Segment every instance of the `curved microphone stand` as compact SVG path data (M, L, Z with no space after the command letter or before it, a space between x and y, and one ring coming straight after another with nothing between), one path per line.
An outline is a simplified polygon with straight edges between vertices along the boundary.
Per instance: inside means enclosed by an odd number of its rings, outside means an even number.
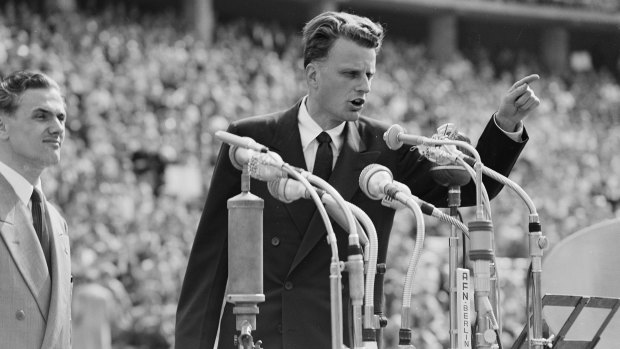
M543 338L542 301L542 260L543 250L548 247L548 242L546 238L542 233L542 228L539 216L533 201L525 191L517 184L508 178L485 166L482 166L482 172L489 177L510 188L521 198L526 205L530 213L529 218L529 232L528 234L530 262L530 271L528 277L532 282L532 293L530 296L530 288L527 289L526 309L526 313L528 336L528 348L540 349L549 343L548 339ZM459 156L459 160L463 165L468 164L477 164L476 160L465 156ZM530 298L532 303L532 316L530 321Z
M396 201L402 204L413 212L416 219L416 239L414 249L410 259L405 280L403 292L401 319L401 328L399 332L399 346L402 345L413 347L411 343L412 337L412 331L409 327L409 317L410 313L412 288L416 270L422 251L425 235L425 228L423 214L419 204L409 195L403 192L409 189L405 186L395 185L390 170L383 166L375 164L366 166L360 175L359 182L361 190L371 199L382 200L387 196L389 199L388 203Z
M307 178L309 183L313 184L327 192L338 204L344 213L346 218L349 229L348 244L349 248L349 252L347 257L346 268L349 274L349 279L350 295L353 311L353 348L363 348L362 323L362 310L364 299L364 263L360 246L359 237L356 227L355 219L348 204L342 197L338 191L321 178L306 171L301 171L301 176Z
M384 139L389 149L399 149L404 143L422 147L420 153L433 162L440 159L448 163L456 163L464 157L463 153L457 150L457 147L467 150L476 158L473 167L473 174L469 166L464 166L474 179L476 190L476 222L470 222L469 229L471 245L470 258L473 262L474 276L475 303L477 312L476 331L475 339L477 348L492 348L499 326L496 320L490 300L491 290L491 278L492 262L494 258L494 250L492 224L490 218L490 207L487 196L482 183L482 164L480 156L474 147L467 142L451 139L438 139L411 135L407 135L402 127L393 124L384 134ZM455 324L457 318L455 306L455 290L451 290L450 317L451 321L450 336L452 349L456 345ZM457 268L452 258L451 267ZM451 280L450 285L454 286L455 282ZM457 273L452 273L454 279Z
M399 200L409 208L414 214L416 221L416 239L414 249L410 259L404 284L401 317L401 327L399 331L399 345L405 345L413 347L411 342L412 340L412 331L409 324L413 283L418 264L422 251L423 244L425 237L425 228L423 214L418 204L411 198L404 198L404 201Z
M529 286L527 290L528 295L526 301L526 312L528 339L528 348L541 349L550 342L548 339L543 338L542 299L542 262L543 250L548 247L548 242L546 238L542 233L542 228L536 208L533 202L526 192L518 185L513 181L489 168L483 166L483 173L501 183L507 186L517 193L520 198L524 201L530 212L529 219L529 231L528 235L529 239L530 269L530 275L528 276L532 281L532 292L531 297ZM532 318L533 326L531 327L529 310L530 306L530 297L532 300ZM532 333L529 331L532 327Z
M306 188L311 198L314 202L327 230L327 240L330 246L332 254L332 260L330 266L330 292L332 336L332 349L340 349L344 348L342 335L343 329L342 312L342 303L341 274L342 266L338 254L337 240L327 213L316 191L308 181L291 166L283 161L279 155L268 150L268 148L256 142L252 138L239 136L223 131L217 131L215 136L230 145L229 154L233 166L242 171L242 192L249 192L250 181L249 177L264 181L270 181L283 177L287 174L302 183ZM260 340L257 348L253 345L250 333L254 326L248 321L244 321L244 325L241 331L241 340L238 344L240 349L260 348ZM260 219L255 221L262 222L262 209ZM255 316L255 311L250 314Z
M331 314L332 349L343 349L343 338L342 299L341 265L338 254L337 240L327 213L316 191L306 178L297 172L294 167L284 163L281 168L290 176L304 184L317 208L323 220L327 233L327 237L332 253L332 258L330 266L330 292Z
M376 264L378 252L376 230L368 215L358 207L345 201L346 206L356 219L356 225L351 227L348 223L343 209L329 193L322 189L318 188L316 190L330 217L348 232L356 231L365 251L362 261L354 255L349 255L349 259L345 264L345 269L353 274L349 284L352 304L359 308L354 314L361 314L361 306L364 302L368 305L374 302L373 293L374 282L377 268ZM279 178L268 183L268 188L271 195L281 201L289 203L299 199L310 199L310 194L301 182L288 178ZM366 312L363 321L363 328L361 322L357 321L353 329L358 340L362 338L365 347L372 348L376 339L373 312L375 307L371 306L368 308L364 308ZM311 177L306 171L298 170L302 176L307 177L311 181L317 183L316 179ZM364 271L364 262L367 262L366 283L366 290L363 285ZM364 228L368 233L368 238L364 232ZM326 187L324 183L319 185ZM360 249L354 246L354 250Z

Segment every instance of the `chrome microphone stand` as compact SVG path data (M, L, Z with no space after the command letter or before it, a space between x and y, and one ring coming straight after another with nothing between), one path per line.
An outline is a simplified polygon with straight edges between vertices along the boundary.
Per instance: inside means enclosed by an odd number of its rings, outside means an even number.
M465 185L471 180L471 176L463 167L456 165L436 165L431 170L432 177L437 183L448 188L448 206L450 210L450 216L458 220L459 216L458 208L461 206L461 187ZM459 340L458 335L457 296L458 295L457 282L457 272L459 256L458 248L460 239L455 225L451 225L451 230L449 240L449 296L450 300L449 313L449 317L450 349L458 349Z
M528 288L528 296L527 301L529 305L530 297L532 301L532 320L530 320L529 307L526 310L528 341L528 348L541 349L552 341L543 337L542 300L542 284L541 280L542 270L542 260L543 252L548 246L548 240L542 233L542 228L536 208L532 200L526 192L514 182L502 175L486 167L483 167L484 174L507 186L518 194L520 198L524 201L530 211L529 220L529 230L528 237L531 266L532 288L532 293L530 296Z

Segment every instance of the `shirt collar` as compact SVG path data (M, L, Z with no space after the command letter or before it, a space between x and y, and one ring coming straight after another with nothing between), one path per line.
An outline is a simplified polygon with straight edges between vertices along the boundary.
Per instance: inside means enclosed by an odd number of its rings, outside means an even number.
M40 178L34 186L28 182L25 178L16 171L7 165L0 161L0 174L5 177L9 184L10 184L20 200L26 205L28 205L30 201L30 198L35 187L42 193Z
M320 133L324 131L309 114L306 106L307 96L302 99L298 114L298 119L301 141L303 150L305 150ZM336 150L340 149L344 141L344 136L343 132L347 123L343 122L330 130L324 130L329 134L332 139L332 144Z

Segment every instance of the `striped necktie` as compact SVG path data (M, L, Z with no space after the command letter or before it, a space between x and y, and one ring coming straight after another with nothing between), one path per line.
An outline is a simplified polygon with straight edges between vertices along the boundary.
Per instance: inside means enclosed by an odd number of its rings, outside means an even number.
M31 208L33 221L33 225L37 234L48 266L48 270L51 270L50 244L50 240L48 231L43 226L43 203L40 195L37 189L33 189L33 192L31 198Z

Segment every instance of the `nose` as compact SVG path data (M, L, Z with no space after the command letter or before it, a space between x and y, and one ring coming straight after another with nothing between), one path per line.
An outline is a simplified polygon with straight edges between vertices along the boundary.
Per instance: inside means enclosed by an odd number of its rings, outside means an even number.
M357 90L366 94L370 92L371 90L371 79L368 77L364 75L362 75L358 84L357 89Z
M65 124L64 121L59 118L53 118L53 121L51 121L49 129L50 134L57 136L58 135L64 135L65 128Z

